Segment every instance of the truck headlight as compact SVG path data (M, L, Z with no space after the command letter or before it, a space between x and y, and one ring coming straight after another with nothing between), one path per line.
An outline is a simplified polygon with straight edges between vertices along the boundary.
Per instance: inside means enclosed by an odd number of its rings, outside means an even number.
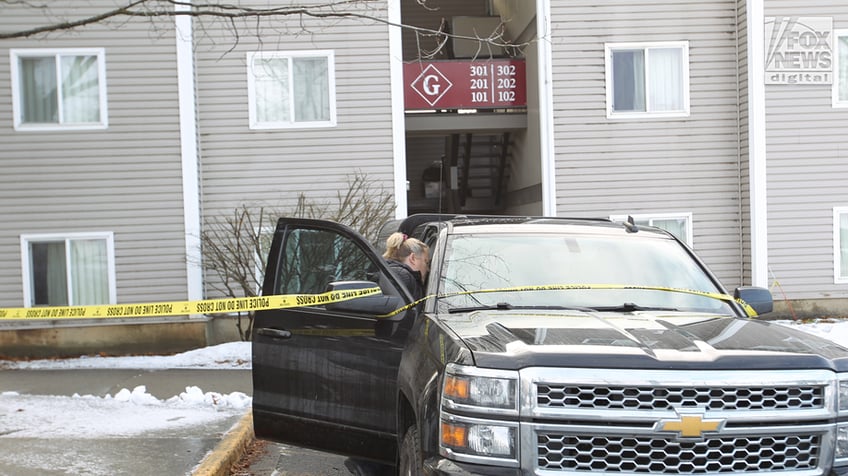
M449 421L442 420L440 431L441 446L457 453L476 456L516 459L516 444L517 428L513 426L504 426L487 422L460 421L453 419Z
M848 425L841 425L837 427L836 449L835 454L835 459L839 462L845 463L848 462Z
M442 388L439 431L441 455L460 461L511 467L518 467L519 439L519 373L514 371L487 369L450 363L446 367Z
M513 380L485 377L449 375L446 378L444 396L459 403L485 407L506 408L515 408L515 384Z
M488 370L449 364L447 370L443 387L443 403L452 408L468 406L473 407L478 407L482 410L491 409L498 413L505 411L509 413L517 412L517 384L518 376L517 372Z

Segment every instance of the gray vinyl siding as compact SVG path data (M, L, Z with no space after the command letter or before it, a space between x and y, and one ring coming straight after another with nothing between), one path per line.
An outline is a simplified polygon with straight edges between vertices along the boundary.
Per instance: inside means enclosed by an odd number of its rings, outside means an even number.
M741 208L737 68L737 1L666 0L597 2L590 0L551 3L552 34L556 199L557 215L606 216L614 214L693 213L694 247L723 282L730 287L740 284L741 264ZM689 41L689 59L691 115L687 118L623 120L606 118L604 43Z
M73 32L0 42L0 145L0 217L3 223L0 234L0 307L24 305L20 242L21 234L89 232L114 232L117 299L119 303L145 302L186 298L186 269L177 101L175 42L171 18L159 23L141 20L86 27ZM13 130L9 54L11 48L80 48L105 48L109 124L106 130L41 132ZM3 4L0 29L5 32L45 23L40 11L24 11L22 6ZM114 7L112 0L76 2L73 16L92 15ZM50 9L57 19L70 18L52 3Z
M236 41L226 25L207 21L196 27L199 125L201 157L202 209L204 222L231 215L234 209L243 205L291 210L302 192L313 202L336 205L338 192L344 192L350 176L357 171L392 194L394 181L388 26L362 20L277 19L265 19L260 29L265 36L257 40L255 26L245 27ZM249 130L246 56L248 52L269 51L288 51L330 50L334 51L337 123L334 127ZM385 15L385 11L372 10L368 14Z
M845 132L848 121L848 109L833 108L831 102L831 87L810 85L766 85L766 114L769 215L769 262L771 270L789 299L848 298L848 284L834 284L833 255L833 206L848 206L848 191L845 186L848 175L848 136ZM848 28L848 3L825 1L784 1L766 0L764 16L832 16L834 29Z

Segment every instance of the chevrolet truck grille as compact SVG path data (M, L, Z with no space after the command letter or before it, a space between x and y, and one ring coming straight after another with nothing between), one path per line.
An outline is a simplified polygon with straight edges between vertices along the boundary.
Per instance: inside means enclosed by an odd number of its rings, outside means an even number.
M521 467L534 468L537 475L584 475L590 472L612 474L733 474L774 473L801 475L823 475L828 471L834 454L837 382L835 373L823 370L785 371L693 371L529 368L520 371L523 398L521 408Z
M821 449L821 435L776 435L772 436L711 438L696 442L678 441L666 438L540 433L538 437L538 452L537 467L544 470L629 473L686 474L731 473L750 473L776 471L796 471L817 469Z
M700 407L712 410L735 410L739 409L762 410L771 410L824 408L824 388L819 385L798 385L778 387L676 387L622 386L538 385L537 404L541 407L659 410L680 407Z

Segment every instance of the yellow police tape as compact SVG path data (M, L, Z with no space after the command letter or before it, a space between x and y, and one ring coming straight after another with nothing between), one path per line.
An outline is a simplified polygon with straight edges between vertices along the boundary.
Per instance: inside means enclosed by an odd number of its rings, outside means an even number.
M300 307L334 303L382 293L379 287L363 289L335 291L318 294L281 295L238 298L134 304L18 308L0 308L0 319L60 319L144 317L245 312L272 309ZM749 317L756 317L757 313L752 307L740 299L725 294L669 287L607 284L577 284L575 285L545 285L523 286L455 292L437 295L429 295L393 311L376 317L381 318L393 317L429 299L481 293L537 291L566 290L615 289L640 290L654 290L692 294L729 302L736 302L741 305Z
M0 308L0 319L58 319L143 317L244 312L260 310L320 305L348 300L380 293L380 287L363 289L335 291L318 294L283 295L238 298L135 304L18 308Z

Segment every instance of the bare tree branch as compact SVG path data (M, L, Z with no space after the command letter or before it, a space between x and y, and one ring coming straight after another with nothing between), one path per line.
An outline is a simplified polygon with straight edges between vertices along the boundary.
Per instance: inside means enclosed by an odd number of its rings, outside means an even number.
M98 23L111 18L125 15L131 8L143 4L148 0L137 0L129 3L127 6L117 8L113 10L105 12L101 14L73 21L69 21L51 24L26 30L22 30L17 32L0 32L0 39L4 39L28 37L48 32L70 30L78 28L86 25ZM26 2L7 2L11 4L22 4L30 6L34 8L44 8L44 6L36 6Z
M88 17L54 21L45 25L21 30L0 32L0 40L31 37L53 32L70 31L115 19L146 18L150 19L183 16L202 18L215 18L227 20L236 32L236 20L245 19L255 20L258 33L259 21L264 18L304 17L320 19L361 20L414 31L418 40L423 37L437 37L437 45L432 51L420 51L423 59L434 57L444 46L449 38L475 41L485 44L496 47L522 47L527 44L514 44L504 40L502 27L488 37L456 35L445 30L444 23L436 30L417 26L394 23L376 14L368 14L369 9L375 10L385 5L385 0L335 0L317 4L295 4L260 8L215 2L194 2L183 0L128 0L125 5ZM51 6L50 2L37 3L25 0L0 0L0 4L21 5L35 9L42 9L46 13ZM427 5L425 0L416 0L419 6L430 11L436 10Z

